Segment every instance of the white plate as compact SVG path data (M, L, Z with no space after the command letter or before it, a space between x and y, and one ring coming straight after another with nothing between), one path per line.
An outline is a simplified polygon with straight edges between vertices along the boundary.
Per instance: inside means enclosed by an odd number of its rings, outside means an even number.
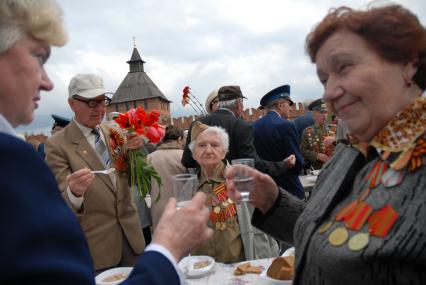
M127 276L129 275L133 268L131 267L119 267L111 269L110 269L103 272L96 276L95 281L96 281L96 285L115 285L120 283L124 281L127 277L123 279L116 281L107 282L103 281L108 277L117 274L127 274Z
M267 268L265 271L264 270L260 276L260 277L262 281L261 284L266 285L291 285L293 280L279 280L271 278L267 276ZM295 253L295 248L293 247L289 248L282 254L283 257L293 255L294 257Z
M215 262L215 261L212 257L208 256L192 256L188 257L189 256L185 257L179 262L178 267L185 276L189 278L197 278L202 277L209 274L212 269L213 269ZM197 269L194 269L194 263L199 262L201 261L208 261L209 265L205 267Z
M261 283L263 285L291 285L293 282L293 280L281 280L273 279L267 276L267 271L265 271L260 275Z
M291 256L289 255L295 256L295 247L291 247L287 249L281 256L285 257L286 256Z

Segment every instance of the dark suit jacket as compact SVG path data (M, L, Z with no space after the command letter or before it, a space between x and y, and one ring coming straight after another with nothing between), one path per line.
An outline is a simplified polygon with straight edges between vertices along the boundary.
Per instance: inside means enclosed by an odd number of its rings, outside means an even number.
M55 179L52 173L31 146L19 139L0 132L0 226L3 230L0 240L0 284L69 285L94 285L94 269L89 250L82 231L73 214L60 195ZM160 285L179 284L178 276L172 264L162 254L155 252L146 252L139 259L137 264L128 280L121 284L143 284Z
M243 120L235 117L231 111L223 109L220 109L212 113L199 119L198 120L207 125L212 126L219 126L225 129L229 136L229 151L226 156L226 160L229 162L234 159L241 158L255 158L255 168L262 172L270 174L272 176L281 174L286 171L286 169L283 162L273 162L262 160L257 154L253 142L252 126ZM188 168L194 168L198 167L197 162L193 159L192 154L188 146L191 141L191 137L192 123L188 133L187 142L185 146L182 158L182 164Z
M301 139L303 131L306 128L313 125L315 123L313 119L312 112L310 111L306 111L305 114L298 117L293 120L294 123L297 131L298 144L300 144Z
M288 120L281 118L275 111L269 111L266 115L254 122L253 126L254 140L254 144L257 152L262 159L273 161L281 161L293 153L296 158L296 163L294 167L286 172L279 176L272 176L278 185L297 197L303 199L304 197L304 192L303 187L299 179L299 175L303 168L304 163L303 158L298 146L297 133L296 129L293 123Z

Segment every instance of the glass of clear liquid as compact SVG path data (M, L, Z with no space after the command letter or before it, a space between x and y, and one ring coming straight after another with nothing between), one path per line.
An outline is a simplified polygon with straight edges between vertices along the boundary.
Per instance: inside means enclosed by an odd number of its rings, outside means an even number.
M197 189L198 181L196 174L179 174L171 177L172 183L172 189L173 195L177 202L177 209L181 209L185 207L190 201L194 195ZM186 261L186 269L184 273L187 274L189 271L189 267L191 264L191 254L188 254Z
M179 174L171 177L172 181L172 187L173 195L177 202L177 208L179 209L184 207L192 198L196 191L198 182L197 175L195 174Z
M250 192L254 189L255 185L254 181L254 177L252 177L246 169L240 169L242 170L238 170L233 179L236 188L241 194L241 201L246 202L250 201L249 198ZM235 159L231 161L232 165L241 164L246 165L252 168L254 168L254 159L252 158L244 158L240 159Z

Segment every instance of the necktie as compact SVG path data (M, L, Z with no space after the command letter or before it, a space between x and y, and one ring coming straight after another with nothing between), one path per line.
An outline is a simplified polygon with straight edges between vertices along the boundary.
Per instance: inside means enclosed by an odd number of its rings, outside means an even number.
M102 159L106 167L110 167L110 158L105 144L101 138L100 135L99 129L96 128L92 130L92 132L95 136L95 148L97 152Z

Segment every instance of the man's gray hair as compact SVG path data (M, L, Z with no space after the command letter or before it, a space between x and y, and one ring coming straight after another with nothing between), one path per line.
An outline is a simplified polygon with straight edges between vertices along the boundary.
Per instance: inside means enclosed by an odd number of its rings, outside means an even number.
M61 9L55 0L0 0L0 55L11 48L17 41L26 36L30 36L49 45L60 46L64 45L68 39L68 35L63 23L62 18L63 14Z
M210 127L203 131L202 133L208 133L215 134L220 137L221 144L226 153L228 152L229 148L229 136L225 129L221 127L215 126L210 126ZM198 138L198 136L195 140L191 141L189 145L188 146L192 153L194 153L195 146Z
M237 108L238 100L240 100L240 98L238 98L236 99L224 101L219 101L218 104L218 108L224 108L234 110Z

